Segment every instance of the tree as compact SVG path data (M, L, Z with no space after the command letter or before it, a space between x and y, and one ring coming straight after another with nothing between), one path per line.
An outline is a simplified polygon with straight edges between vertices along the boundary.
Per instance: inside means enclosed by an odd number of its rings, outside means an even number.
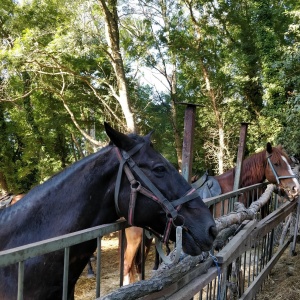
M134 119L132 111L130 104L129 93L127 83L120 46L119 30L118 27L119 19L117 9L117 0L107 0L109 1L99 0L100 4L103 10L105 18L105 28L106 38L108 46L107 50L108 54L108 58L113 67L116 77L118 92L110 85L111 92L121 105L127 124L128 130L132 132L136 132L136 128Z
M177 71L177 55L175 47L176 39L174 33L176 29L182 22L180 6L176 2L162 1L149 1L139 0L137 5L126 6L123 9L124 14L129 16L122 19L122 26L127 30L124 34L125 47L129 56L139 62L138 67L143 66L143 70L149 70L162 82L163 88L157 92L162 100L160 104L165 105L168 103L169 107L167 116L173 131L174 146L176 151L178 169L181 169L182 151L182 122L179 121L178 112L179 108L175 103L186 100L178 98ZM136 69L141 77L145 76L142 71Z
M297 122L299 115L299 4L294 0L278 2L273 0L263 1L249 0L217 1L197 0L171 1L163 0L143 1L102 0L97 2L89 0L64 1L58 0L34 0L26 3L3 0L0 5L0 55L1 59L0 76L0 111L1 141L0 184L5 191L25 191L72 162L96 150L108 142L102 126L104 119L123 131L138 131L142 134L155 127L157 132L156 145L175 164L180 167L184 110L177 102L199 103L194 150L194 169L202 172L207 168L213 169L215 173L221 173L234 164L239 134L240 122L250 122L247 141L247 153L265 147L266 142L281 143L293 154L299 154L299 144ZM156 77L148 74L156 74L160 83L160 89L152 88L152 81Z

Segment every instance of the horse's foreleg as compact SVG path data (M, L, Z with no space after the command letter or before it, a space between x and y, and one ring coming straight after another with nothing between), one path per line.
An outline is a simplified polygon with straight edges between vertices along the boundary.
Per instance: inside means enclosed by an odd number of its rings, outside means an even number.
M128 227L130 228L126 228L125 232L126 238L126 243L127 245L124 254L124 270L123 285L126 285L135 281L135 276L136 274L134 266L134 260L137 252L140 246L142 239L142 232L143 232L142 228L134 227Z
M148 239L150 238L145 237L145 249L141 249L142 247L142 242L141 245L139 248L135 258L135 265L139 280L141 280L143 279L142 272L143 264L145 264L146 260L147 257L150 251L152 243L152 238ZM144 263L142 260L142 250L144 250Z

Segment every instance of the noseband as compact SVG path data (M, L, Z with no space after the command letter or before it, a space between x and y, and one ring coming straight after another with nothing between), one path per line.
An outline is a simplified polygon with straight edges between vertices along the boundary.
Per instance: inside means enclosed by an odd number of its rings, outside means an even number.
M280 180L283 179L293 178L297 178L297 176L295 175L279 176L278 175L270 159L270 158L272 155L272 154L268 156L267 157L267 163L269 164L278 185L280 184Z
M143 147L145 143L139 143L128 152L115 148L120 164L117 176L114 198L116 210L119 216L122 216L119 208L118 201L123 169L130 183L131 190L127 221L132 226L134 222L134 212L138 192L146 196L160 205L165 212L168 219L163 237L164 244L168 241L170 232L173 224L175 226L184 226L184 217L178 213L181 207L181 205L199 196L195 189L192 188L187 194L177 200L171 201L165 198L162 194L143 172L137 165L131 157ZM136 180L132 172L132 170L147 187L146 189L138 180ZM175 221L177 218L181 220L182 225L175 225ZM149 230L153 232L153 230L149 228ZM157 236L157 233L153 233Z

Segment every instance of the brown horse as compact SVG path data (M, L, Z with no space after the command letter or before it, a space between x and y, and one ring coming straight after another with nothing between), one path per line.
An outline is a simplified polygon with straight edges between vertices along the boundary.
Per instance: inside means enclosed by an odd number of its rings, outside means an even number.
M266 149L249 157L244 160L241 175L240 187L246 187L255 184L261 183L266 180L271 183L276 184L280 190L284 192L287 197L292 201L299 194L300 188L299 182L296 177L291 168L295 164L286 153L281 146L276 147L272 147L270 143L267 143ZM235 175L235 168L233 168L220 175L214 177L220 183L222 194L230 192L233 190L234 179ZM219 217L222 215L221 208L221 202L216 204L214 217ZM245 198L238 200L247 205ZM228 213L226 210L224 213Z
M10 204L11 205L15 204L17 202L23 198L26 194L24 192L23 194L19 194L15 195L14 196Z
M300 188L299 183L292 171L291 167L293 163L292 161L282 148L281 146L273 147L268 142L266 149L250 156L244 160L241 175L240 188L264 182L266 179L271 183L277 184L279 188L285 191L289 199L293 199L298 195ZM126 229L127 248L124 255L124 274L123 285L135 282L136 272L138 276L141 280L141 259L136 257L141 244L142 238L142 229L138 227L130 227ZM214 177L220 184L222 194L233 191L235 168L233 168L220 175ZM214 211L214 217L218 217L221 216L221 202L216 204ZM146 243L145 258L149 251L152 240L146 239Z

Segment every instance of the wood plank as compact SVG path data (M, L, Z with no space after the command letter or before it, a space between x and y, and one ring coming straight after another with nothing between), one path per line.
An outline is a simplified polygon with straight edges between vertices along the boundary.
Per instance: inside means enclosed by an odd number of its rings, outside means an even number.
M249 231L247 226L240 232L231 240L229 244L224 247L216 256L220 265L221 263L223 268L227 266L235 259L241 255L246 251L260 239L264 236L274 228L290 214L296 208L297 202L286 202L283 206L279 208L265 218L259 222L254 226L249 225Z
M291 213L296 209L297 205L297 201L292 201L294 202L287 202L285 203L279 208L270 214L258 223L256 230L256 234L254 238L259 239L264 236L274 228L282 221Z
M216 267L213 267L208 270L208 272L196 278L190 282L181 289L176 292L166 299L171 300L189 300L200 291L207 285L213 281L218 275L218 271Z
M247 239L248 239L250 234L257 225L257 220L253 220L251 221L247 221L247 223L243 229L238 232L222 250L217 254L216 255L219 264L222 264L222 267L226 266L232 262L232 260L233 260L240 256L240 254L247 250L248 246ZM227 263L229 259L230 261L231 262Z
M177 281L166 287L165 287L160 291L152 293L143 297L137 299L141 300L168 299L176 299L174 294L187 285L196 278L199 278L203 273L206 278L206 276L207 270L210 268L213 262L211 258L208 258L205 262L201 263L193 269L183 276ZM215 273L215 277L217 276L217 272L216 268L212 268ZM199 290L207 284L203 283L199 289ZM179 300L182 298L178 298ZM179 276L180 278L180 273ZM198 285L199 287L199 282Z

